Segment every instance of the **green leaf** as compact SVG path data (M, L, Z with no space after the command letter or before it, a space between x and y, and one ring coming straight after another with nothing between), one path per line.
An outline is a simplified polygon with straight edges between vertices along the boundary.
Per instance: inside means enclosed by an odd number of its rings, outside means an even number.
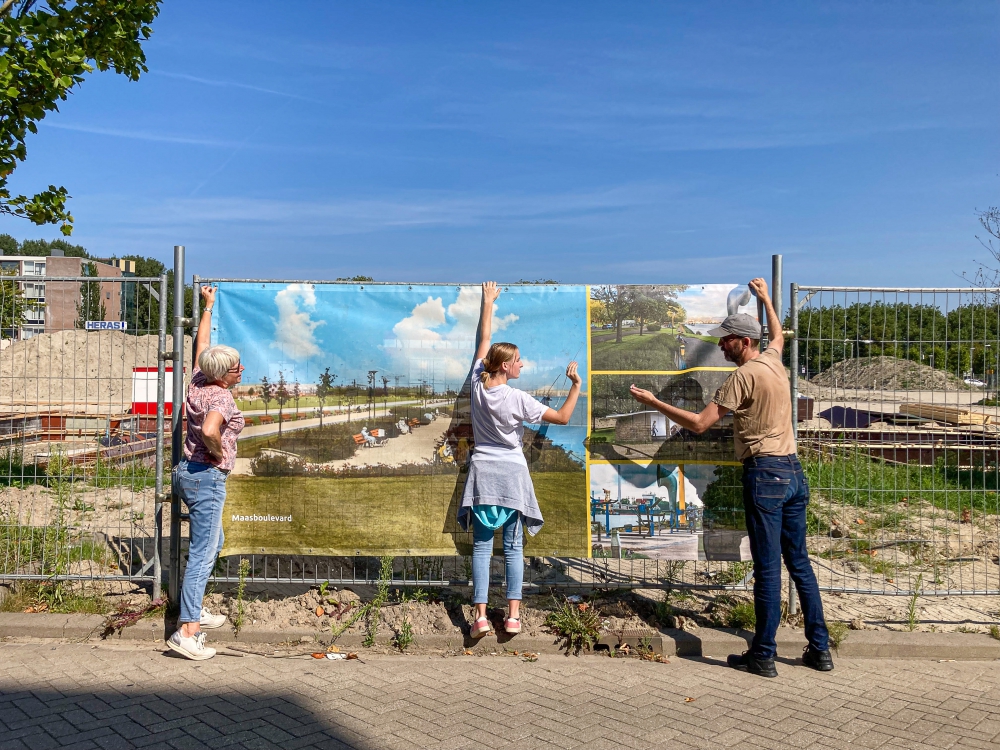
M15 97L19 94L19 90L14 87L9 87L5 93L10 97Z

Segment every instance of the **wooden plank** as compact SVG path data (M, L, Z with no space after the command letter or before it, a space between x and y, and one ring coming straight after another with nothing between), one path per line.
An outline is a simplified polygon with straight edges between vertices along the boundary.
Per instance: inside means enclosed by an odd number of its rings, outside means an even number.
M991 423L992 417L988 415L954 407L922 404L900 404L899 413L910 416L920 417L936 421L962 425L986 425Z

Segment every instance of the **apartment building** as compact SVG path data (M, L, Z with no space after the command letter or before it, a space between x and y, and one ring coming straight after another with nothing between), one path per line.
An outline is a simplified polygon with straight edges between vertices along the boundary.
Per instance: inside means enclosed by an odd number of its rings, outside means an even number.
M51 256L0 256L0 273L7 276L34 277L16 282L26 298L36 304L28 312L21 328L2 331L3 338L18 340L30 338L41 333L74 328L78 317L78 306L81 301L81 286L79 282L48 281L48 277L78 277L83 275L83 263L94 263L98 278L120 278L128 268L127 263L133 263L131 269L134 273L134 261L117 261L115 265L87 259L56 254ZM121 321L123 284L119 282L99 282L100 295L105 311L104 321Z

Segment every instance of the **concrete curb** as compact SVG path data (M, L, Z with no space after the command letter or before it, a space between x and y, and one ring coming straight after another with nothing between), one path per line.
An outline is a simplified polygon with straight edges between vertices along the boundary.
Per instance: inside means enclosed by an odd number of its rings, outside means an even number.
M1000 641L984 634L879 631L850 631L835 652L836 657L857 658L989 660L1000 659ZM693 632L671 629L656 631L626 631L622 640L616 635L605 635L599 641L597 649L617 647L621 640L634 648L644 645L665 656L694 657L722 657L747 650L753 633L728 629L699 628ZM104 618L98 615L0 613L0 638L25 637L76 640L100 640ZM550 636L510 636L491 634L475 641L459 633L418 635L414 642L418 647L455 651L468 648L478 652L513 650L553 654L563 653L560 640ZM254 644L315 642L328 645L331 634L303 628L291 628L278 632L247 627L236 637L229 625L209 633L209 640L218 644L235 643ZM164 620L153 618L141 621L108 639L129 642L162 642L168 634ZM777 639L779 660L799 658L806 645L805 633L800 629L779 628ZM339 646L349 649L361 648L362 635L343 635L336 640ZM378 646L389 645L388 638L379 637Z

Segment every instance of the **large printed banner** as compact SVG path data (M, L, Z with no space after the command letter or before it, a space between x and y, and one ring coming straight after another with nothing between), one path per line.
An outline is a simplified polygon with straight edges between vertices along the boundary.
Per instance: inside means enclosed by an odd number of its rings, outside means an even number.
M246 370L234 394L248 421L238 445L238 462L227 484L224 554L369 555L469 555L472 535L458 529L455 518L474 441L469 416L469 381L481 298L479 285L331 284L221 282L216 304L212 342L237 347ZM525 453L545 523L539 535L525 539L527 555L739 560L749 558L743 523L739 464L734 463L731 417L698 437L629 396L631 383L653 391L662 400L694 411L703 408L733 369L707 332L730 312L747 311L749 291L731 284L701 285L583 286L525 284L505 286L494 311L494 340L517 344L526 367L514 385L557 409L567 394L566 363L577 359L585 387L569 425L528 426L524 433Z

